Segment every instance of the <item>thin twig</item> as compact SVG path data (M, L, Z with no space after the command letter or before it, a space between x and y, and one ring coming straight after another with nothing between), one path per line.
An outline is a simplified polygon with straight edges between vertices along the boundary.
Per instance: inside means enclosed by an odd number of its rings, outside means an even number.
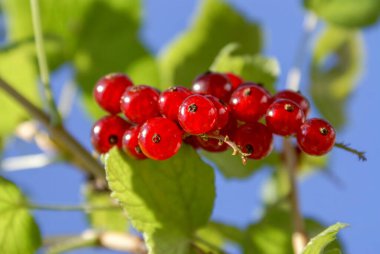
M88 173L100 178L104 178L105 173L103 168L81 144L62 126L57 125L55 126L51 125L50 119L48 115L29 101L29 100L19 93L11 86L7 82L0 78L0 90L2 90L6 93L22 106L29 114L43 125L47 130L50 134L51 139L56 143L58 148L61 150L62 154L70 157L75 164Z
M233 149L233 151L232 155L236 155L239 154L242 160L243 165L246 165L247 159L247 157L251 155L250 153L244 153L238 145L236 145L236 143L231 140L230 140L228 136L221 136L206 134L201 134L200 137L206 139L208 139L209 138L218 140L220 144L226 143L229 146Z
M342 149L346 151L354 154L357 155L359 160L362 161L367 161L367 156L366 158L365 153L364 151L360 151L356 149L352 148L351 148L349 144L346 144L342 142L336 142L334 146L338 148Z
M39 4L38 0L30 0L32 21L33 25L34 34L39 68L41 81L43 85L44 90L44 94L48 105L52 123L53 125L57 125L61 123L61 118L54 100L50 83L49 70L46 56L45 51L43 35L40 15Z
M86 231L79 235L69 236L61 236L44 239L44 245L47 249L47 253L52 254L56 254L69 251L70 250L89 247L101 247L106 248L112 250L131 253L136 254L147 254L147 249L144 242L140 237L136 236L126 233L107 231L86 230Z
M298 192L297 182L296 178L297 170L297 161L296 152L291 142L288 138L284 138L283 148L285 157L285 167L288 172L290 187L289 199L290 199L291 210L293 225L293 233L292 237L293 249L295 254L300 254L308 242L308 238L305 229L304 221L300 210Z
M96 206L87 204L79 205L47 205L41 204L29 203L25 205L28 209L39 210L55 211L59 212L60 211L64 212L71 211L82 211L87 213L96 211L113 210L118 210L122 209L120 207L116 205L102 206Z

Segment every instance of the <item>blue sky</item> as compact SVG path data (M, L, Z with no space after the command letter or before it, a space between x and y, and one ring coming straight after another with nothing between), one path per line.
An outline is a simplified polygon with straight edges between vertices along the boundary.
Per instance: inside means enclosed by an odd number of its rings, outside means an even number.
M380 97L379 83L380 79L379 65L380 57L380 24L364 30L364 43L366 48L365 67L357 89L350 99L347 110L349 121L346 127L337 134L338 140L349 142L354 146L366 150L369 159L366 163L359 162L355 156L336 150L332 152L330 170L340 179L341 185L337 185L323 174L316 174L300 183L301 208L304 214L315 218L327 224L332 224L338 221L345 222L351 225L348 229L344 230L341 235L346 247L347 253L355 254L359 253L374 254L378 253L378 233L380 225L379 183L380 175L380 156L376 155L380 152L380 121L376 103ZM260 0L229 0L234 6L250 19L260 22L265 33L265 55L278 58L282 72L279 82L279 88L283 87L287 72L293 63L296 47L301 34L304 11L301 6L301 1ZM32 199L44 203L76 204L83 201L80 195L80 184L83 180L83 175L69 166L59 164L37 170L7 173L6 176L20 184ZM156 54L181 31L187 27L198 1L192 0L145 0L145 24L141 36L152 51ZM228 180L217 174L218 195L213 217L243 226L251 221L261 209L260 198L261 185L269 174L265 171L244 181ZM81 232L87 225L83 213L36 212L43 234L73 234ZM77 103L75 109L68 119L68 128L89 148L89 133L91 122ZM10 140L5 156L36 153L36 147L17 140ZM71 73L71 68L67 67L54 75L53 82L57 93ZM302 90L307 91L308 79L302 79ZM95 253L87 250L80 250L71 253ZM114 252L97 251L96 253L112 253Z

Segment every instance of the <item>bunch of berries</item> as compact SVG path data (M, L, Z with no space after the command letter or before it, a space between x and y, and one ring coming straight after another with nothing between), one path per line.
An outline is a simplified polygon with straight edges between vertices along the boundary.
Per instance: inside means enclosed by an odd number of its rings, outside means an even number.
M202 149L212 152L221 152L227 150L230 145L236 152L241 153L242 157L257 160L265 157L271 152L273 145L273 134L284 136L296 136L298 145L303 152L313 155L323 155L331 150L335 142L335 132L333 127L325 120L314 118L306 120L310 107L308 100L298 92L287 90L281 91L273 96L261 85L251 82L245 82L237 75L229 73L206 72L195 79L192 86L192 90L177 85L161 92L156 89L146 85L134 85L130 79L124 74L110 74L100 79L94 88L94 96L99 106L110 114L97 121L92 129L91 141L95 149L100 153L107 153L112 146L116 145L121 148L130 156L136 159L142 159L149 158L157 160L165 160L175 155L183 143L189 144L196 149ZM123 118L117 115L123 113Z

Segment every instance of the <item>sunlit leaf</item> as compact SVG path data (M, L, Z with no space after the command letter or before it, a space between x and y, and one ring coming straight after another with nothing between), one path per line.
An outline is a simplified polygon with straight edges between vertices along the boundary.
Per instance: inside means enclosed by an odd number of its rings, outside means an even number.
M33 254L41 245L41 237L38 226L33 218L25 207L26 199L16 185L9 181L1 177L0 178L0 249L0 253L19 254Z
M175 84L190 86L193 79L198 75L208 70L214 59L222 48L229 43L234 42L240 44L239 53L254 54L259 53L262 43L260 27L255 23L246 19L238 12L223 0L204 0L195 16L194 20L190 27L175 40L167 46L167 48L161 53L160 60L160 68L162 76L162 86L165 87Z
M206 224L211 213L215 196L214 177L213 170L202 161L193 149L187 146L183 146L177 155L170 159L163 161L146 160L140 161L129 159L121 152L115 149L110 152L106 159L107 178L113 197L119 200L133 224L139 231L143 232L153 253L188 253L190 249L190 243L196 230ZM171 249L171 252L166 252Z
M235 74L240 75L243 79L247 81L251 81L262 84L265 88L272 92L276 91L275 90L275 83L280 73L280 69L279 64L276 59L266 57L259 55L242 54L238 54L237 51L239 49L239 45L235 43L231 43L223 48L215 59L210 69L213 71L224 72L231 72Z
M337 223L329 227L318 235L311 239L305 248L302 253L305 254L322 254L327 245L336 240L336 237L339 231L349 225L341 223Z
M348 27L361 27L371 25L375 23L379 19L380 13L380 2L377 0L331 0L327 1L323 0L304 0L305 7L316 13L319 16L326 21L336 25Z
M103 230L119 231L124 232L128 230L128 223L127 216L119 209L101 209L99 210L91 211L87 216L89 222L91 226L96 229ZM101 191L96 190L92 185L87 185L85 191L86 202L90 205L96 207L110 207L118 205L110 196L110 192L105 190Z

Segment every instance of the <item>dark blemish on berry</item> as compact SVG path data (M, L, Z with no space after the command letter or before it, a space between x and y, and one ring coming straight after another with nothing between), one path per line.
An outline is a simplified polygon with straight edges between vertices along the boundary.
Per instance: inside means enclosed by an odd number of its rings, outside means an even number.
M246 96L252 95L251 94L251 90L248 88L247 88L243 91L243 95Z
M226 102L222 101L224 100L218 98L218 100L223 106L227 106Z
M264 87L264 84L262 83L257 83L257 86Z
M198 109L196 104L194 103L188 106L188 112L190 112L195 113L197 110Z
M254 150L253 146L251 144L247 144L246 146L245 144L245 147L247 151L247 153L252 154Z
M118 137L116 135L113 135L109 136L109 140L108 138L109 143L113 145L113 144L117 144L118 142Z
M284 107L285 110L289 112L293 112L294 110L294 106L290 104L285 104Z
M326 128L322 127L320 129L320 133L325 136L329 133L329 132Z
M139 154L142 154L142 149L141 151L140 145L139 147L138 145L134 147L135 152Z
M178 88L176 87L170 87L169 90L170 92L174 92L178 91Z
M158 143L162 140L161 139L160 135L155 133L152 137L152 142L157 144Z

